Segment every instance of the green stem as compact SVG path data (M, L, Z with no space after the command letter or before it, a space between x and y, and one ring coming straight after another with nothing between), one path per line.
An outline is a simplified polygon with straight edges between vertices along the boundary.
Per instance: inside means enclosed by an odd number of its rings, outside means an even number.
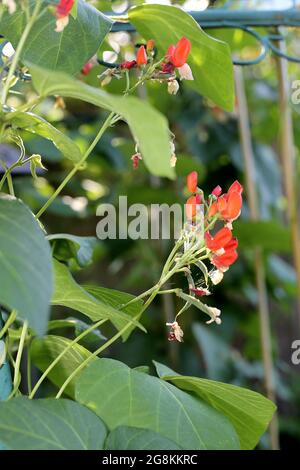
M31 359L30 350L30 346L31 340L27 347L27 386L28 394L30 394L32 389L32 385L31 370Z
M15 195L11 173L9 172L7 176L7 180L9 192L11 196L15 196Z
M61 192L67 184L82 166L101 138L106 130L111 125L113 121L115 122L114 118L117 116L115 112L111 112L101 127L98 133L89 147L81 159L73 168L68 174L53 194L39 211L36 215L36 219L39 219L40 217L47 209Z
M103 351L113 343L120 337L125 333L132 324L132 322L130 322L124 327L109 340L103 345L95 351L76 368L66 380L59 390L56 396L57 399L60 398L68 384L72 381L74 377L96 357ZM159 287L152 294L146 302L143 307L139 314L134 317L133 320L138 320L145 310L146 310L157 294Z
M83 332L81 334L68 344L68 345L55 359L48 367L44 372L38 381L35 385L28 398L32 399L40 386L44 380L64 355L76 344L89 333L97 328L107 321L107 319L101 319L89 328Z
M24 348L25 341L28 329L28 323L26 320L23 325L20 340L17 354L15 363L14 372L13 386L13 390L10 396L10 399L15 394L19 386L20 380L20 370L21 360Z
M19 59L26 41L28 37L32 27L38 15L41 4L41 0L37 0L31 16L27 24L26 25L19 42L12 60L2 93L1 102L3 106L6 102L9 90L11 81L17 67Z
M12 310L5 324L1 330L0 333L0 339L4 336L8 329L12 324L15 320L17 315L16 310Z

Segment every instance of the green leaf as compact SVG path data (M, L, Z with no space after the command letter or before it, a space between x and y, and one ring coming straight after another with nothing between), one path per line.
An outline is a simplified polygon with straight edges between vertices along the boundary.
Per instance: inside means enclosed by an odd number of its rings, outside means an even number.
M117 326L121 320L123 325L129 322L145 331L144 327L140 323L133 319L127 314L110 306L109 304L102 302L91 295L73 279L73 278L67 267L55 260L53 260L55 279L55 287L51 302L54 305L59 305L76 310L89 317L92 321L96 322L102 318L110 320L117 328Z
M170 164L171 153L170 140L170 133L168 127L168 123L165 117L148 103L135 97L127 97L115 95L111 95L100 89L97 89L75 80L63 73L53 72L28 64L32 75L34 86L41 96L58 95L82 100L111 111L118 113L128 124L135 139L138 144L145 163L150 172L158 176L165 176L174 179L175 175L174 169Z
M124 312L132 317L137 316L141 310L143 305L143 300L136 301L126 307L122 307L122 306L136 298L133 295L113 289L111 289L95 286L84 286L85 290L98 300L107 304ZM118 330L122 329L126 324L127 320L119 319L115 319L114 324ZM124 342L126 341L135 327L133 324L123 335Z
M92 6L82 0L78 0L77 17L69 16L69 23L62 33L56 33L55 28L56 19L54 15L46 8L42 14L33 26L23 49L21 56L22 60L30 62L52 70L58 70L73 74L79 72L83 66L97 51L111 27L111 21ZM0 20L0 29L5 38L9 40L15 48L16 48L27 21L25 11L19 7L15 13L11 16L8 12L4 14ZM49 1L43 0L43 7L47 7Z
M63 337L51 335L48 335L42 338L35 338L31 345L30 352L31 358L36 367L43 372L44 372L57 356L71 344L71 340ZM51 382L60 388L75 369L86 359L90 357L91 353L82 346L78 344L74 344L63 356L54 368L49 372L48 377ZM75 391L74 387L76 381L80 375L80 373L78 373L65 389L65 393L72 398L74 398Z
M75 389L76 400L92 409L107 425L110 430L114 429L120 425L131 426L155 431L185 449L239 449L237 434L228 419L203 402L178 389L164 381L129 368L120 362L110 359L96 359L82 374L76 384Z
M252 248L259 246L266 250L274 252L277 251L287 253L291 253L291 243L290 232L287 227L276 221L265 221L251 222L237 221L234 228L235 233L238 238L240 247L245 249Z
M232 111L234 104L234 88L233 67L230 50L229 46L225 43L215 39L203 32L203 31L194 19L186 12L178 7L154 4L144 5L135 7L129 10L129 19L145 39L154 39L155 43L159 50L159 57L165 53L170 44L174 44L183 36L187 37L192 43L192 47L191 52L187 61L192 69L194 80L185 82L192 86L197 92L210 99L217 105L228 111Z
M63 261L75 258L75 260L80 267L84 267L92 262L93 253L97 240L95 237L84 237L61 233L59 234L48 235L47 238L50 242L53 241L52 246L52 252L54 257L60 261Z
M276 408L272 402L257 392L233 385L196 377L182 376L175 373L170 369L161 370L161 367L167 367L159 365L157 372L167 374L161 377L165 380L171 382L177 387L186 391L192 392L227 417L232 423L240 439L241 449L252 449L256 446L271 420Z
M120 426L113 430L108 436L104 447L108 450L180 450L181 448L175 443L156 432L145 429L125 426Z
M102 450L106 436L106 430L102 421L92 412L83 406L70 400L49 398L36 400L30 400L24 397L18 397L5 402L0 403L0 441L10 450Z
M41 117L31 113L12 112L5 115L5 120L11 123L13 127L22 129L31 133L39 135L53 142L55 146L63 155L74 163L79 162L82 157L79 147L69 137L58 130L44 119Z
M50 247L38 223L28 208L19 200L9 196L1 195L0 201L0 303L10 309L16 309L19 317L28 321L29 325L40 335L46 330L48 321L49 307L53 284L52 275L52 267Z

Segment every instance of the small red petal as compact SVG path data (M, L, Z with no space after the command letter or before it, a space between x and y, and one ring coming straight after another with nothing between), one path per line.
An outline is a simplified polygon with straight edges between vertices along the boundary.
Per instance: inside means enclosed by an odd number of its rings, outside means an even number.
M187 177L187 185L189 192L194 193L197 191L198 179L198 173L195 171L194 171L190 173L189 174Z
M212 203L209 209L208 216L210 218L216 215L218 211L218 208L217 201L216 201Z
M219 197L220 196L222 192L222 188L218 185L219 186L216 186L213 190L211 194L217 197Z
M225 227L218 231L214 237L211 237L210 233L205 234L206 245L209 249L213 251L217 251L223 248L231 241L232 237L232 233L230 229L226 227Z
M140 47L137 52L136 58L136 62L138 66L144 65L147 64L148 60L146 50L144 46L140 46Z
M88 75L91 69L93 68L94 64L91 62L89 62L85 64L82 69L81 72L84 75Z
M192 196L187 200L185 208L186 212L186 216L188 220L190 220L194 219L197 213L197 207L200 203L201 205L202 200L201 196L198 194L194 195L196 196Z
M182 67L186 62L191 49L191 43L186 37L182 37L178 42L175 47L173 53L170 58L171 63L176 67Z
M240 193L236 192L231 192L228 196L227 206L225 210L221 213L225 220L229 220L232 221L239 217L241 211L242 205L242 198Z
M154 48L155 43L154 40L151 39L147 41L146 48L148 52L149 50L149 52L153 50Z
M55 15L58 18L62 18L69 15L70 12L73 7L74 1L75 0L60 0L59 4L56 6Z
M207 290L202 289L198 288L190 288L190 291L194 293L195 295L199 297L206 296L207 294Z
M124 61L124 62L120 64L120 68L123 69L127 69L129 70L137 65L137 62L134 60L130 61Z
M228 191L228 195L229 194L233 192L236 192L240 194L242 194L243 190L243 186L236 180L230 187Z
M212 262L216 267L220 269L228 267L234 263L237 259L238 258L238 254L235 250L231 250L219 256L215 256L212 261Z

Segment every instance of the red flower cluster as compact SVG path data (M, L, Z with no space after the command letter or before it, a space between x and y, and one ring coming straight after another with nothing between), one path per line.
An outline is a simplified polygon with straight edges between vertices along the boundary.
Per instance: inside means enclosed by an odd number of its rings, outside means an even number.
M227 193L222 195L222 190L220 186L217 186L212 193L212 202L208 211L208 219L212 219L214 217L218 220L223 220L227 225L221 229L213 236L208 231L205 235L205 240L207 248L211 251L212 255L211 262L219 271L224 272L237 260L238 256L236 249L237 249L238 243L237 239L232 236L232 222L238 218L241 212L242 204L242 198L243 186L236 180L230 187Z
M212 203L210 207L209 214L209 218L213 217L218 214L220 218L226 221L231 222L235 220L239 217L241 211L242 205L242 196L243 188L239 182L235 181L230 187L227 193L220 195L221 188L217 187L214 191L218 190L218 194L213 192L214 195L217 196L217 200Z
M222 194L222 190L219 185L213 190L209 198L209 202L204 205L208 208L205 217L205 222L206 226L212 226L219 220L225 222L225 226L218 231L213 235L207 230L204 236L205 245L208 250L208 255L211 262L217 270L213 272L212 282L217 284L223 276L223 273L237 260L238 256L237 251L238 243L237 239L233 237L232 230L232 222L238 218L240 214L242 206L242 194L243 188L239 182L235 181L230 187L227 193ZM186 215L188 220L194 222L197 211L197 204L203 203L203 193L198 187L198 175L196 171L192 171L187 177L187 187L189 192L194 194L188 198L186 205ZM207 295L203 289L190 289L197 296Z

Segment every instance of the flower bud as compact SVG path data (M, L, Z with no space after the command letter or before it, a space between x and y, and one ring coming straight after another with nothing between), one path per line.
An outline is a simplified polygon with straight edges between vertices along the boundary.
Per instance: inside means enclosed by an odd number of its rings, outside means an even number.
M172 95L176 95L179 89L179 85L177 80L175 79L168 82L168 93Z

